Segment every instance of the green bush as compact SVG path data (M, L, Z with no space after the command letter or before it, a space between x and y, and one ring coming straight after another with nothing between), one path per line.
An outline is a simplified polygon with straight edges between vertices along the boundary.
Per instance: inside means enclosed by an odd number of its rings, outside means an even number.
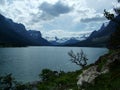
M107 61L107 59L103 58L99 63L97 68L98 69L96 70L100 72L106 63Z
M58 77L58 72L57 71L53 71L49 69L43 69L41 73L40 75L39 73L39 75L43 82L44 81L48 81L53 80Z

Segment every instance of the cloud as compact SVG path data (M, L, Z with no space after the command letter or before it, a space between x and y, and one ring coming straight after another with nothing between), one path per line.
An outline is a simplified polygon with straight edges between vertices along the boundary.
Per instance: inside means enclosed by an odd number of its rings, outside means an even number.
M50 30L52 31L45 32L41 32L44 33L43 36L44 37L49 37L47 36L52 37L56 37L57 36L59 38L72 37L79 37L83 35L88 35L92 32L90 31L82 31L76 32L72 32L61 30Z
M4 5L5 4L5 0L0 0L0 5Z
M105 19L100 15L98 14L102 14L104 9L106 9L108 10L112 8L112 2L116 0L111 0L111 2L108 1L110 0L0 0L0 13L5 16L12 19L13 21L24 24L28 30L30 29L44 31L44 33L47 32L54 30L58 30L55 32L61 33L57 31L60 30L62 30L68 32L76 32L83 31L83 32L91 30L97 30L101 25L101 23L103 23ZM67 33L63 35L71 35ZM62 36L63 34L64 33L59 34ZM106 4L107 2L107 6ZM98 6L99 4L99 8Z
M106 18L103 16L95 15L97 16L92 17L82 18L80 21L84 23L97 22L106 21Z
M61 14L69 13L72 9L72 8L66 5L59 1L54 4L52 4L45 2L42 3L39 8L41 8L39 9L43 11L42 17L46 16L45 15L57 17L58 16Z

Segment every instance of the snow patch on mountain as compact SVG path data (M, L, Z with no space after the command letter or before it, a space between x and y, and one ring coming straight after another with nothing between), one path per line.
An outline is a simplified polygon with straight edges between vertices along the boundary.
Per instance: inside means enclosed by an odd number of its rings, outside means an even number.
M51 41L55 41L59 43L63 43L71 39L72 38L76 39L77 40L81 40L79 41L86 39L86 37L88 37L91 33L93 31L86 31L82 32L84 31L80 32L68 32L61 30L52 30L54 31L42 32L44 34L42 34L44 38L51 42Z

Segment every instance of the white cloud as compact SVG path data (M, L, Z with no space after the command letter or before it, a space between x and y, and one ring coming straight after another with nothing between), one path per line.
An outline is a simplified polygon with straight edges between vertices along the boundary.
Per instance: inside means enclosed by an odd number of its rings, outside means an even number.
M97 22L106 21L107 20L104 16L100 14L99 16L99 14L94 16L83 18L82 17L80 21L84 23Z
M95 30L99 29L99 28L104 21L101 15L102 15L104 9L109 9L113 8L113 2L115 2L115 0L76 0L0 0L0 13L9 18L14 19L12 20L16 22L23 23L26 27L28 29L32 29L37 30L44 31L43 35L46 32L56 30L56 33L54 34L58 35L57 32L60 33L62 35L63 33L58 32L60 30L61 30L68 33L69 32L79 32L84 31L82 32ZM40 6L46 2L48 6L49 5L50 5L52 9L48 8L50 9L40 8ZM68 11L64 12L59 11L55 8L58 7L55 5L59 5L59 8L63 8L61 10L63 11L64 8L67 8ZM86 23L81 22L81 20L89 22L90 23L84 24ZM47 11L49 10L53 10L54 11ZM60 4L57 2L61 2ZM64 34L64 35L68 35L67 34ZM69 9L73 8L72 9L72 10ZM68 34L69 35L71 35L72 34ZM93 25L95 26L90 26ZM107 2L107 6L106 4ZM91 21L93 22L90 22Z
M44 37L50 36L51 37L55 37L58 36L56 37L61 38L74 37L79 37L83 35L87 35L91 33L91 31L86 31L74 32L70 32L62 30L50 30L52 31L44 32L45 31L41 32L44 33L43 36Z

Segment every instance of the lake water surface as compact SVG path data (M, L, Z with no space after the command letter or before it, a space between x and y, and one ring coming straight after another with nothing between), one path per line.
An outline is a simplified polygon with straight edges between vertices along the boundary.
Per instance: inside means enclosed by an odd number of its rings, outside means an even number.
M108 49L104 48L92 48L74 47L25 47L23 48L0 48L0 75L9 74L7 73L12 73L15 78L17 81L28 82L39 80L39 76L38 76L42 69L46 68L59 71L62 70L67 72L68 71L72 71L80 69L77 65L70 62L70 57L68 56L68 52L71 50L75 51L73 52L78 52L82 49L86 54L89 60L88 59L88 64L95 62L99 57L99 56L103 55L108 52Z

